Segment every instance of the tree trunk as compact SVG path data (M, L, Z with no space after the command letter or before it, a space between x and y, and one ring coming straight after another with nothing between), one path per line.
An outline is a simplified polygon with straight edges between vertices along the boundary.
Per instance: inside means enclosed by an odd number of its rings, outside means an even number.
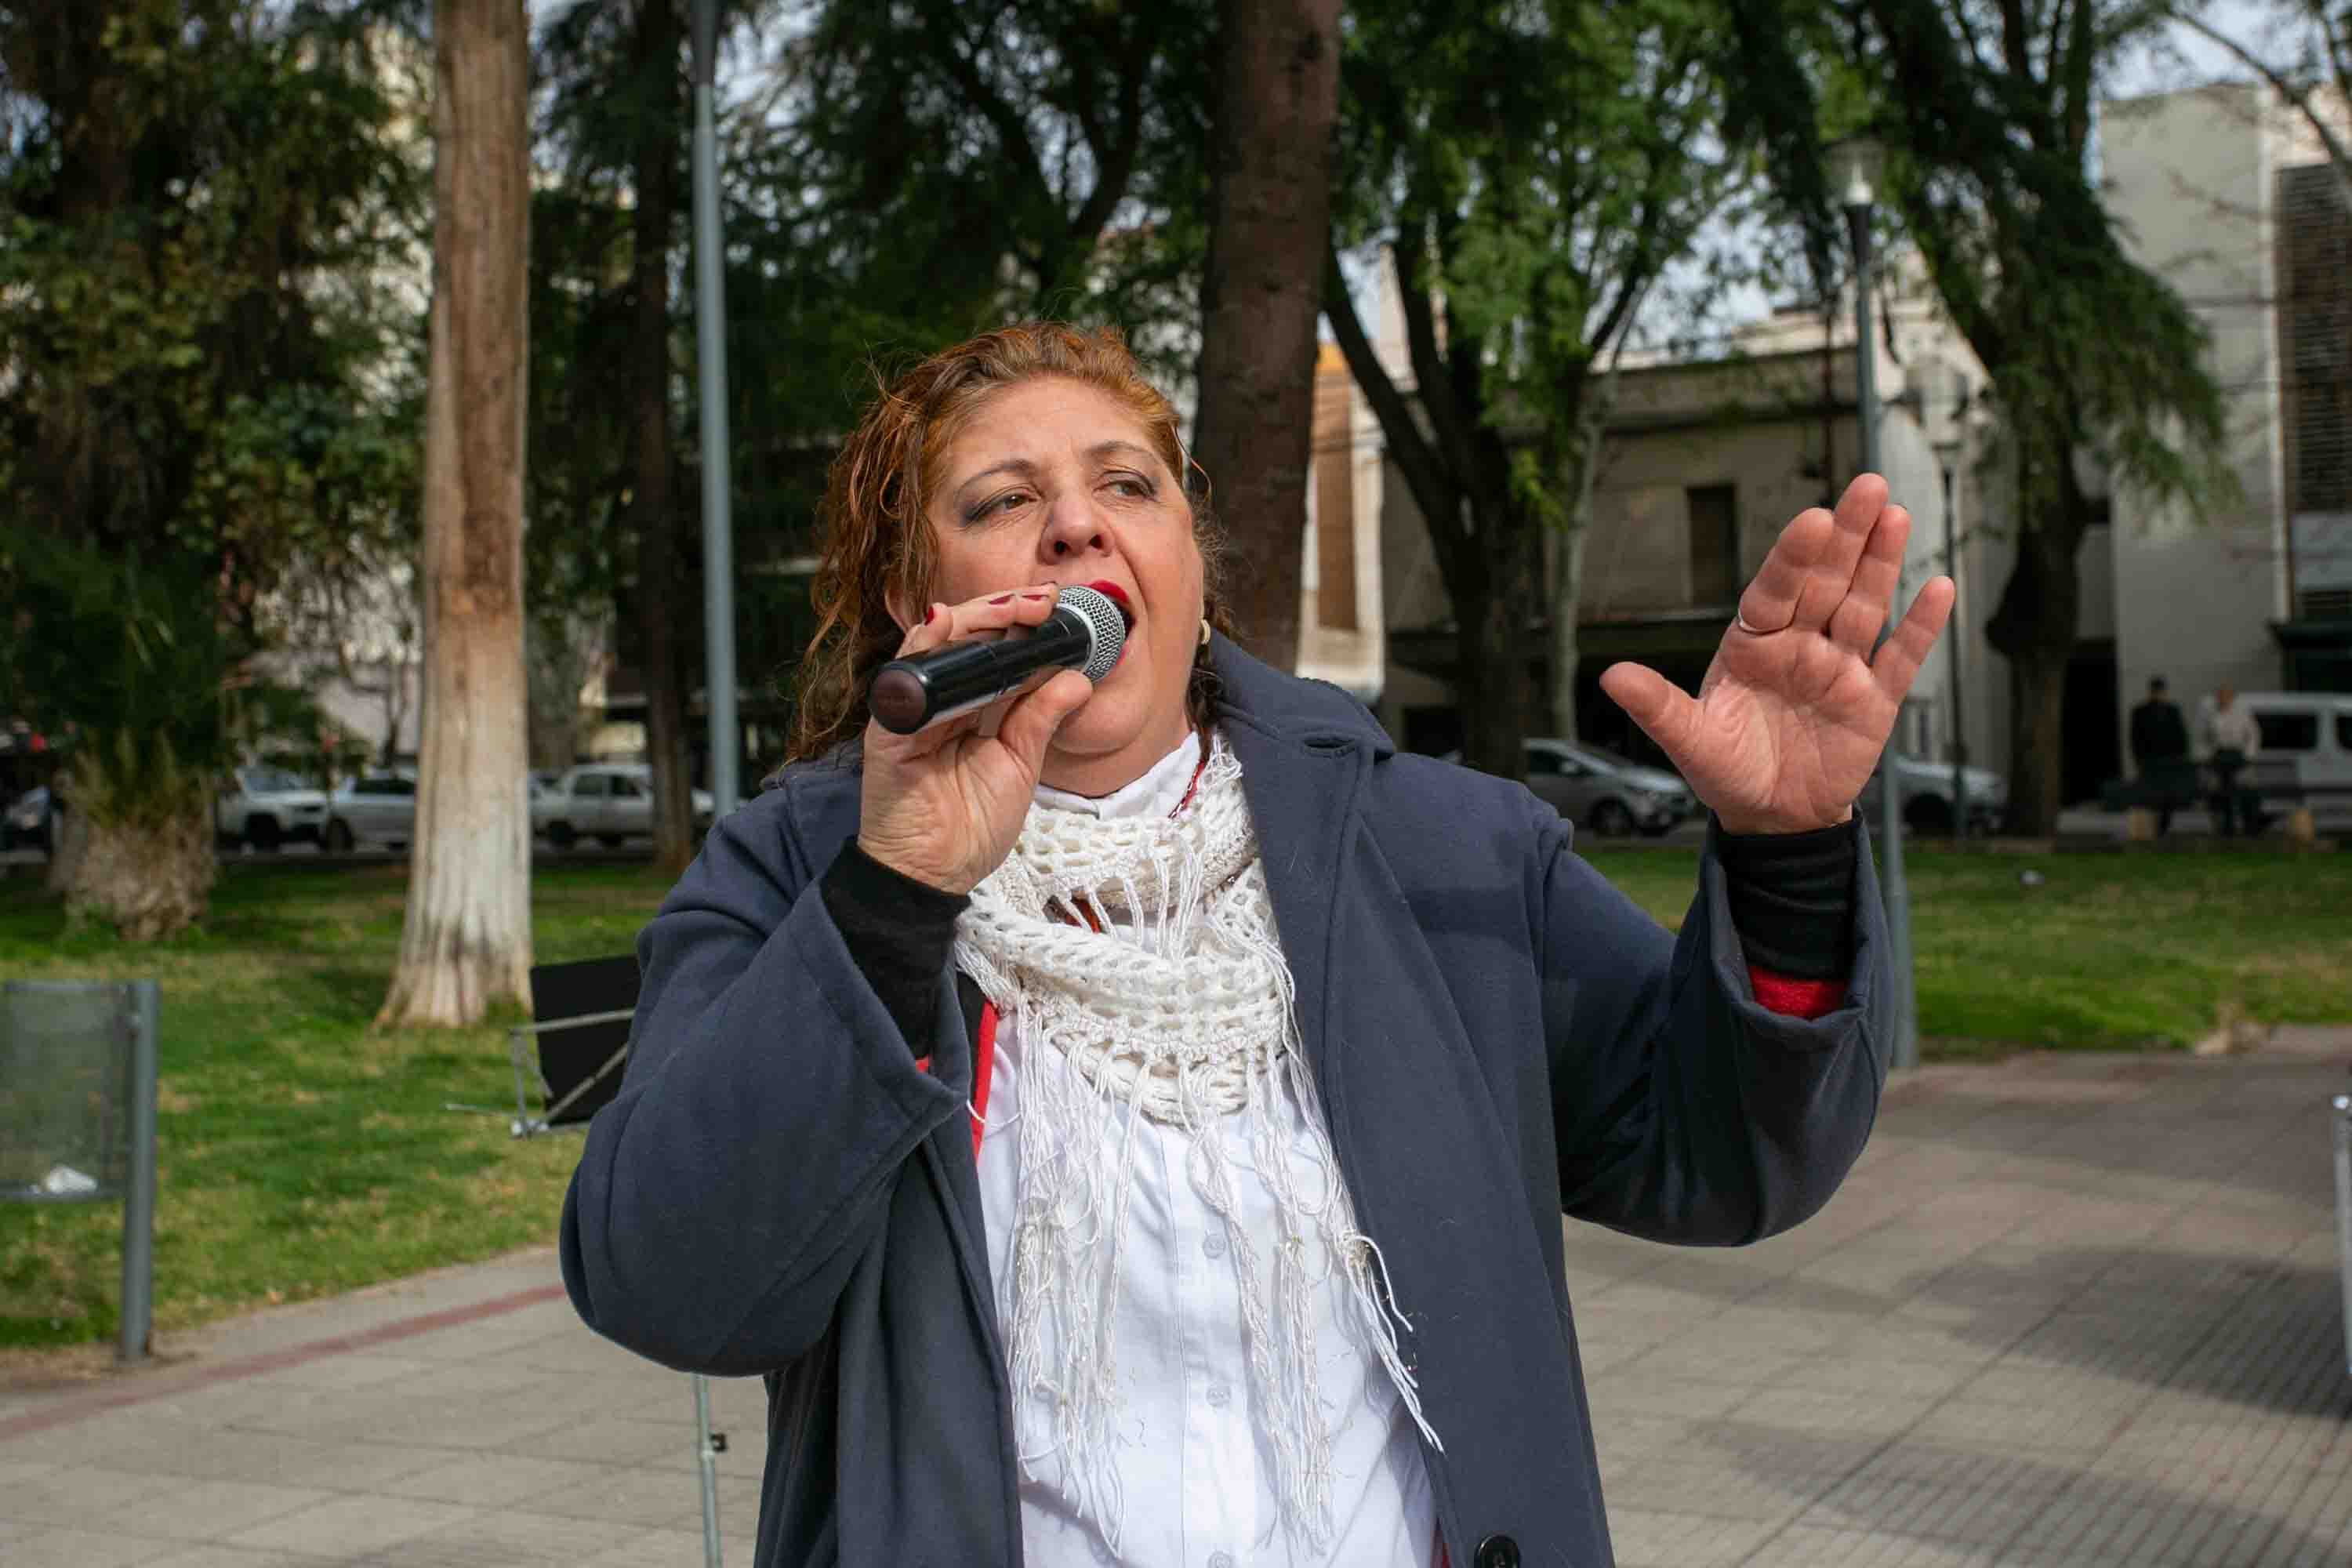
M2010 661L2012 688L2011 728L2011 753L2008 826L2014 833L2040 837L2055 831L2063 784L2063 721L2065 678L2078 627L2080 588L2076 556L2082 528L2065 521L2045 521L2020 531L2015 563L1987 630L1989 643ZM2080 516L2062 500L2060 509Z
M523 435L528 360L528 22L524 0L436 0L435 18L435 284L431 310L423 543L424 691L415 844L399 963L378 1025L457 1025L477 1021L492 1000L509 997L529 1005L531 944L522 580Z
M179 811L163 815L140 814L118 820L98 819L87 812L73 812L55 853L66 869L66 908L69 925L95 921L129 941L148 942L177 934L201 920L217 871L208 794L200 784Z
M694 853L681 626L693 619L681 601L677 508L674 504L669 397L672 375L669 310L669 257L677 199L677 153L684 124L677 85L680 43L675 0L639 0L636 66L644 96L636 149L632 340L633 519L637 537L639 652L646 700L646 750L651 771L655 864L672 874L683 871Z
M1525 777L1524 746L1530 683L1522 598L1497 576L1487 580L1485 591L1455 598L1458 674L1454 683L1464 726L1464 759L1471 767L1507 779Z
M1589 532L1590 487L1583 500L1556 540L1549 600L1550 635L1549 705L1554 736L1572 742L1578 736L1578 679L1580 661L1580 614L1581 573Z
M1338 0L1220 0L1217 99L1212 131L1210 232L1202 286L1202 340L1194 457L1212 479L1213 501L1230 531L1240 570L1230 579L1233 605L1246 647L1280 669L1296 667L1317 331L1328 230L1329 164L1338 87Z

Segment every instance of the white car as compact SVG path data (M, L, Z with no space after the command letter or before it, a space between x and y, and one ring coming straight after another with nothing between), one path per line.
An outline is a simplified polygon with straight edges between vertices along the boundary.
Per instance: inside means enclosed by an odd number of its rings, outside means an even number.
M565 771L532 805L534 826L557 850L568 848L582 837L593 837L607 847L619 847L628 837L648 835L652 830L654 797L650 765L642 763L583 764ZM714 800L707 791L691 790L694 826L698 832L709 826Z
M227 787L215 801L215 834L224 846L245 846L260 852L273 852L286 842L316 842L320 839L328 812L327 795L284 769L257 764L234 770Z
M346 853L360 848L383 847L398 853L414 841L417 784L414 770L403 768L372 773L345 782L332 795L323 843L329 853ZM534 834L542 821L549 789L535 775L527 778L528 807Z
M404 848L414 837L416 782L413 772L396 770L373 773L343 782L331 795L323 847L331 853L347 853L361 847Z

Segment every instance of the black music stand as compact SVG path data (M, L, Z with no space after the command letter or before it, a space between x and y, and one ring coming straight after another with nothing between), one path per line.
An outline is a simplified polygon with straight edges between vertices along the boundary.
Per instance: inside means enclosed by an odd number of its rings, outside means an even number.
M535 1136L560 1127L582 1126L617 1093L628 1051L630 1027L640 984L635 956L626 955L536 966L530 971L534 1021L509 1029L509 1046L517 1097L509 1131L517 1138ZM533 1114L529 1086L536 1077L547 1109ZM504 1110L450 1102L447 1109L506 1116ZM537 1042L536 1063L531 1061L533 1040Z

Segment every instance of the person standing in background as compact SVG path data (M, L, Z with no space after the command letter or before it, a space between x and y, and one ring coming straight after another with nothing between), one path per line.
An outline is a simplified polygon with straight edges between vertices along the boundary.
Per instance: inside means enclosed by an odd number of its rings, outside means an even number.
M2160 675L2149 680L2147 699L2131 711L2129 738L2134 767L2144 788L2151 793L2157 814L2157 835L2160 839L2168 834L2173 813L2192 792L2183 783L2191 747L2186 723L2179 707L2168 699L2167 680Z
M2260 731L2252 712L2235 704L2233 688L2226 682L2219 686L2200 716L2201 739L2214 773L2214 793L2210 798L2218 830L2224 837L2235 837L2242 826L2249 837L2260 832L2261 818L2254 793L2239 785L2239 775L2260 751Z

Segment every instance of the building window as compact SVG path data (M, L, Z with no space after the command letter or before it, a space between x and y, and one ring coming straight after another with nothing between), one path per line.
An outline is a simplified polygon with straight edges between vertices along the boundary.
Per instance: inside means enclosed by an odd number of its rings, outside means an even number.
M1694 607L1727 606L1735 604L1741 585L1736 488L1728 484L1688 488L1685 491L1689 532L1690 602Z
M2352 217L2331 164L2290 166L2278 172L2278 265L2283 306L2279 313L2284 388L2290 514L2333 513L2352 510Z

